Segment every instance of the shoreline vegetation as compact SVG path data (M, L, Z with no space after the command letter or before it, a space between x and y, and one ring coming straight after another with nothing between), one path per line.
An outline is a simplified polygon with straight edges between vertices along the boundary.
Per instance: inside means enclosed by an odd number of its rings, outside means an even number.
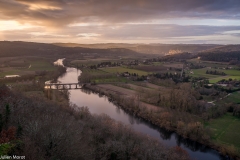
M66 72L66 68L61 67L53 72L41 72L42 75L15 77L7 80L3 78L0 82L0 132L1 136L0 155L25 155L25 159L29 160L36 159L70 159L74 160L85 159L146 159L156 160L165 159L173 160L178 159L189 160L190 158L186 151L179 147L168 148L153 138L137 133L130 128L113 120L106 115L92 115L89 111L87 107L80 107L69 104L68 92L44 90L44 82L50 79L54 80L58 77ZM4 84L8 83L8 87Z
M156 140L133 131L132 129L113 120L106 115L91 115L87 107L79 107L74 105L70 106L68 104L60 105L54 101L42 98L38 96L30 98L16 92L13 92L3 85L0 85L0 114L2 119L1 134L1 139L0 154L9 155L26 155L26 159L32 160L33 159L103 159L149 159L153 160L166 159L172 160L177 159L181 159L186 160L190 159L187 153L179 147L168 148L161 144Z
M227 113L237 109L237 104L225 102L223 99L228 99L227 91L232 91L234 87L223 87L215 85L212 87L207 87L208 80L201 77L197 78L187 76L186 83L183 81L178 81L178 74L177 72L162 73L154 75L148 81L148 76L140 75L140 72L132 73L132 68L138 68L139 65L143 68L159 65L162 70L162 66L170 67L169 71L174 69L170 66L179 67L184 67L177 62L161 62L164 64L160 64L153 62L157 59L149 59L144 62L148 62L148 64L141 64L136 60L132 60L124 62L118 66L119 62L104 62L98 61L94 64L88 64L83 60L79 63L71 63L71 60L66 61L66 66L75 67L82 70L82 73L78 80L84 83L93 84L87 86L89 89L101 94L104 94L114 101L115 104L120 105L123 109L148 121L158 126L175 132L182 136L206 145L218 151L223 155L226 155L236 159L240 159L240 153L239 146L228 143L223 143L214 139L213 136L215 128L211 127L207 123L212 119L220 118ZM157 109L151 111L147 105L150 105ZM145 84L146 80L152 85L156 85L153 87ZM139 93L133 94L128 92L136 91ZM234 73L239 74L235 67ZM141 86L139 89L134 87L137 85ZM119 90L113 89L117 85ZM237 134L237 129L235 129L233 133ZM230 69L224 72L231 73ZM149 91L154 88L156 91ZM125 101L127 98L130 104ZM127 89L124 91L118 91L123 89ZM166 91L170 94L162 93ZM132 102L134 102L134 106L131 106ZM185 66L188 66L185 61ZM214 66L217 67L224 67L222 66ZM238 82L235 80L231 82ZM124 70L123 74L121 71ZM198 65L194 63L193 65Z
M168 110L160 108L156 109L148 109L148 107L143 104L135 97L128 96L119 94L115 91L104 88L99 86L95 84L88 84L83 87L99 94L107 96L115 105L119 106L123 109L129 113L133 115L141 118L145 120L158 127L166 129L166 130L175 132L184 138L186 138L197 142L207 146L218 151L225 156L229 156L235 159L239 159L240 158L239 154L234 147L221 144L217 144L210 140L210 131L205 128L200 121L194 120L191 115L185 112L181 112L179 113L173 110ZM178 121L178 119L183 119L181 118L185 117L185 122L184 120Z
M235 64L219 62L220 63L201 61L201 57L196 58L187 52L188 57L184 57L184 54L180 54L158 58L146 59L135 58L130 60L108 61L95 60L95 63L88 64L86 59L79 62L68 60L68 65L82 70L82 74L79 78L79 82L91 84L86 86L89 89L98 93L103 94L110 98L113 102L125 110L132 114L142 118L158 126L177 133L183 137L202 143L218 151L223 155L229 156L235 159L240 159L240 143L233 143L234 139L231 135L236 135L236 142L240 137L237 135L239 130L232 127L222 132L222 128L212 123L212 120L220 126L225 115L230 115L235 119L239 119L240 112L238 98L240 86L237 77L240 73L239 67L240 61ZM212 75L206 73L207 69L211 70L216 70L216 73L225 73L226 77L216 74ZM147 105L155 106L156 109L151 111ZM212 79L218 78L214 84ZM142 74L142 71L146 71L148 74ZM235 126L240 123L236 121ZM228 125L232 121L228 120ZM215 136L220 134L225 136ZM228 78L232 76L236 76L233 78Z

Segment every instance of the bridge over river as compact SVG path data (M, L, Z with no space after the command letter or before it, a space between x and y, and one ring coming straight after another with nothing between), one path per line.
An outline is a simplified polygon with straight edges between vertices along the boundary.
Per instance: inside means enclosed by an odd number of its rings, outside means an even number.
M82 89L82 87L86 84L74 83L45 83L45 89L55 89L59 90L68 89Z

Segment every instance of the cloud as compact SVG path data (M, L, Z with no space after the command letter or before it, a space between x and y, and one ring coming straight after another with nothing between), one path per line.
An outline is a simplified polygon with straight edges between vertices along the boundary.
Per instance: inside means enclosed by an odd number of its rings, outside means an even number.
M60 30L56 30L50 31L43 28L28 28L20 30L6 31L3 32L2 35L5 39L10 40L36 41L39 42L64 42L87 43L106 43L113 42L117 43L122 42L129 43L202 43L207 42L211 43L215 42L224 43L235 43L240 42L239 34L240 26L217 26L195 25L190 25L186 26L170 24L124 24L120 25L118 24L112 25L107 24L103 25L96 25L69 26L64 28Z
M239 33L233 33L230 31L240 30L240 12L240 0L146 0L30 0L0 0L0 21L10 26L0 26L1 34L1 39L12 40L20 40L50 42L63 41L84 43L107 42L119 42L123 41L128 42L162 43L167 42L181 43L181 41L188 42L204 42L204 38L218 42L221 38L228 42L239 41L240 38Z
M140 21L152 19L157 19L185 17L215 18L219 19L223 18L234 19L239 19L240 1L238 0L180 0L130 0L71 0L30 0L1 0L0 4L1 18L10 19L18 19L24 21L38 21L38 23L44 23L50 25L66 25L75 22L97 22L114 23Z
M94 36L98 36L106 38L123 39L133 39L137 37L140 38L156 38L158 39L174 37L182 37L199 36L218 35L227 34L225 35L230 35L236 30L240 30L240 26L219 26L197 25L187 25L163 24L114 24L116 25L111 24L108 24L104 25L98 25L94 26L90 25L90 26L86 25L80 26L72 26L65 29L64 28L64 32L69 34L73 36L76 35L83 35L88 34Z

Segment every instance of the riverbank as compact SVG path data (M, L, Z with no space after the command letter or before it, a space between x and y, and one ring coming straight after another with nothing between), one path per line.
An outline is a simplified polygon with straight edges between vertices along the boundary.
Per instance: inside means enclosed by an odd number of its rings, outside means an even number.
M199 121L190 120L187 122L183 120L179 121L183 116L191 119L191 115L185 113L181 113L185 115L181 116L176 112L160 108L155 110L150 109L141 102L132 96L125 95L118 91L114 90L102 85L89 85L89 84L84 87L98 93L105 95L110 98L112 102L131 114L140 117L149 122L159 127L164 128L170 131L173 131L185 138L187 138L205 145L218 151L225 156L229 155L235 159L240 159L235 150L230 147L216 144L211 141L208 135L209 134L201 124Z
M113 84L105 83L97 86L102 86L96 92L92 92L88 89L76 90L70 90L70 102L82 106L88 106L90 113L99 115L100 114L106 114L116 121L119 121L126 125L131 126L136 131L158 139L161 142L171 147L175 147L178 146L185 150L194 159L200 159L212 160L227 159L221 156L217 151L209 148L196 142L203 138L202 134L206 133L206 139L209 134L204 131L204 127L201 122L201 118L187 112L181 112L177 109L171 109L168 107L163 107L155 106L159 108L164 108L157 111L148 110L146 106L142 106L140 102L142 100L148 103L152 103L143 97L144 96L150 97L155 96L155 101L159 95L155 90L161 91L161 96L163 96L166 89L171 92L171 88L161 87L154 85L147 86L139 84L126 84L120 85L115 83ZM68 73L64 77L59 79L62 83L70 81L77 76L82 77L83 75L81 71L73 68L68 68ZM169 132L162 128L166 128L169 130L177 128L181 133L187 137L191 137L188 139L184 139L175 132ZM182 87L186 89L178 96L186 96L185 93L191 92L185 86ZM129 89L128 92L136 96L129 96L124 90L121 94L122 89ZM145 116L144 120L138 116L141 112ZM106 89L105 95L108 95L108 99L100 90ZM133 92L138 91L137 95ZM80 78L80 82L84 82ZM158 123L160 125L152 125ZM190 138L196 141L191 141ZM155 118L152 120L149 118ZM165 103L169 101L165 101Z
M3 126L0 130L2 136L0 139L1 141L0 154L9 156L16 155L24 155L27 160L38 159L73 159L71 160L86 159L92 160L97 159L147 159L156 160L165 159L174 160L180 157L180 159L189 160L189 156L184 151L177 147L171 148L165 146L153 138L147 137L134 131L129 127L113 120L109 116L103 115L94 115L90 113L87 107L79 107L75 105L62 106L48 99L39 97L27 97L21 94L12 92L11 90L4 85L0 85L0 114L4 115Z

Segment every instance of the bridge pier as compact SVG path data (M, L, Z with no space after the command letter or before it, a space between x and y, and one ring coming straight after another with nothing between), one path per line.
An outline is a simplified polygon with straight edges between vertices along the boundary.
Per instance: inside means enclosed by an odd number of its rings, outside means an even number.
M71 84L69 84L69 89L71 89Z
M76 83L76 88L74 89L77 89L77 85Z

